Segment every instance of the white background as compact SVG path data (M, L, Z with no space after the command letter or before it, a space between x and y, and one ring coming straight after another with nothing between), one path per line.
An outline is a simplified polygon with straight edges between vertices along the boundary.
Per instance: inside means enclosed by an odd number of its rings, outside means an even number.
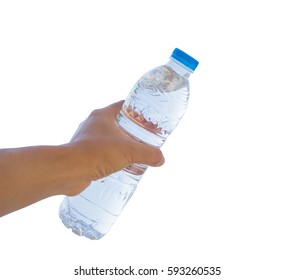
M289 1L188 1L132 0L86 1L0 1L0 148L45 144L53 145L67 143L78 125L93 110L125 98L136 80L151 68L165 63L175 47L182 49L200 61L199 67L190 78L191 92L189 107L181 123L162 149L167 160L162 168L150 168L142 180L135 194L110 232L101 241L92 241L75 235L64 227L58 217L58 208L63 196L53 197L6 216L0 219L0 279L123 279L119 277L74 276L74 269L80 266L107 268L119 267L154 268L166 271L157 277L122 277L128 279L293 279L294 243L293 169L294 71L293 9ZM214 277L166 276L168 266L220 266L223 274Z

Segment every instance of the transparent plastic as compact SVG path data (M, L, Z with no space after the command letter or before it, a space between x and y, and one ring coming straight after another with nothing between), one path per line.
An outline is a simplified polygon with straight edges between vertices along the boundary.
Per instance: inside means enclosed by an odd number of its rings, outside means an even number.
M160 148L168 137L176 127L184 114L188 105L189 93L189 76L193 71L175 59L171 57L167 64L153 69L141 77L136 83L125 101L121 110L116 119L117 125L132 137L147 144ZM60 207L59 215L65 226L71 229L76 234L92 239L99 239L105 235L110 229L133 194L139 182L147 168L146 165L138 164L134 164L127 167L122 170L102 179L92 182L92 184L80 194L74 197L65 197Z

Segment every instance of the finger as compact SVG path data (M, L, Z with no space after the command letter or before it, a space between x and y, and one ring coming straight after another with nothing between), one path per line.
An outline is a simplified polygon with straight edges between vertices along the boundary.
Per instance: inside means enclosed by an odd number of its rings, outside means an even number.
M140 163L155 167L163 165L165 161L164 157L160 149L141 143L136 143L136 145L133 145L133 157L132 159L133 163Z
M114 118L115 118L120 111L124 102L124 100L120 100L122 101L119 101L110 105L105 108L106 109L108 114L109 114L109 117Z
M93 110L90 114L89 117L92 117L101 116L101 114L103 114L107 116L109 118L114 119L120 111L124 102L122 99L121 101L117 102L107 106L107 107L102 108Z

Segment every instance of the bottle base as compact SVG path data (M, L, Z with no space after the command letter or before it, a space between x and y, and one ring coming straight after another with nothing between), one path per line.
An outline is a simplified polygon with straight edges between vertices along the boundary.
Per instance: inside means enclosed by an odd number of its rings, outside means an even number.
M72 232L79 236L83 236L92 240L98 240L102 238L105 234L99 232L92 227L91 222L90 220L83 216L83 220L82 220L77 217L82 215L73 209L69 209L68 205L63 205L68 203L66 203L66 199L65 198L63 202L61 205L59 213L59 216L62 222L67 228L72 230ZM85 222L85 219L89 221Z

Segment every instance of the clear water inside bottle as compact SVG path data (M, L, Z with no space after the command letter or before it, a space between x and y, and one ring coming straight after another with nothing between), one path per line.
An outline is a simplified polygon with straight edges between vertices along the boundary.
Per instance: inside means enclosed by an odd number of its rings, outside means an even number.
M150 71L141 78L134 86L124 103L121 111L118 115L116 121L118 125L129 135L137 140L156 147L160 148L166 139L175 128L185 112L188 103L189 93L189 83L186 77L176 72L167 64L156 68ZM107 177L94 182L78 196L65 198L60 208L60 216L64 224L74 232L79 235L83 235L91 239L98 239L107 233L133 194L139 181L146 170L147 166L139 164L133 164L120 171L113 174Z
M141 141L153 146L160 147L175 128L185 112L188 103L189 93L189 84L187 79L176 72L168 66L164 65L156 68L144 75L135 85L124 103L121 111L117 118L117 123L126 131Z

